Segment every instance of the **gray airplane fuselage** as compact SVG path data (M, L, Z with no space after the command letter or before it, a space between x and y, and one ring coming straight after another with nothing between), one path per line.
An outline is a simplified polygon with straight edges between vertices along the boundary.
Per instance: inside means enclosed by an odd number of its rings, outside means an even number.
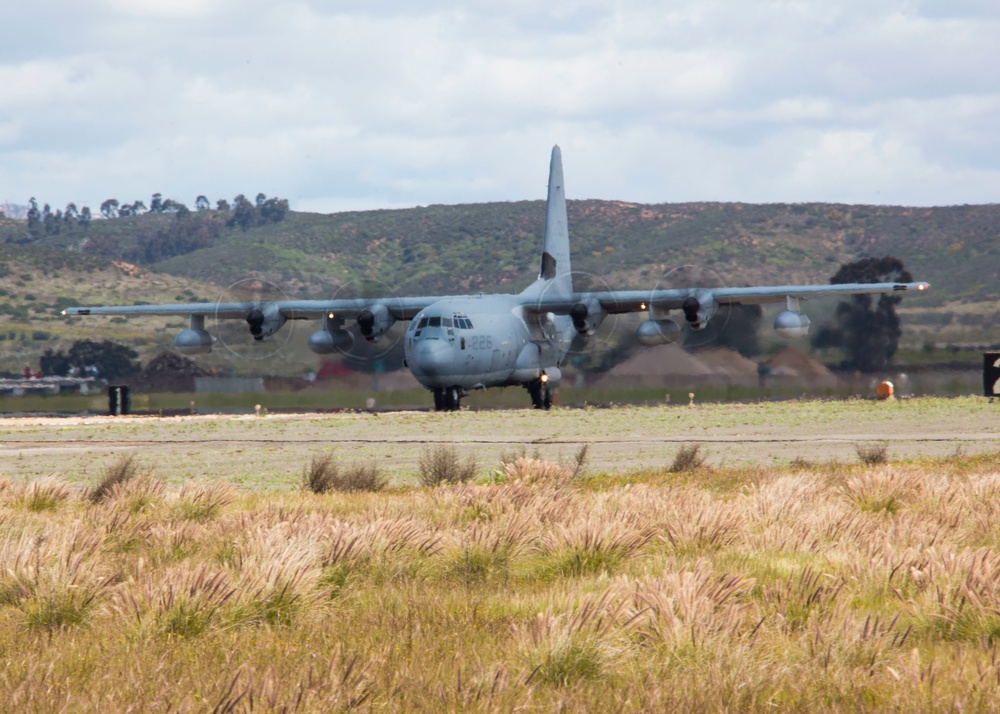
M558 383L561 363L575 334L570 318L546 313L538 315L525 309L523 299L516 295L476 295L438 301L420 311L410 323L405 335L404 352L407 366L422 385L430 389L457 387L468 390L496 386L519 385L539 377L539 369L554 381L552 387Z

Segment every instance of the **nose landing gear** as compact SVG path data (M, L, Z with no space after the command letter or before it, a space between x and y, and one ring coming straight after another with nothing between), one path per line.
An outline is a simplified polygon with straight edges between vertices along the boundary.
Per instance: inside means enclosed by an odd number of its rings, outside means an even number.
M537 379L525 385L531 399L533 408L548 410L552 405L554 393L554 388L550 385L546 379Z
M457 411L461 408L460 400L465 395L462 389L458 387L447 387L449 388L437 389L434 390L434 405L435 411Z

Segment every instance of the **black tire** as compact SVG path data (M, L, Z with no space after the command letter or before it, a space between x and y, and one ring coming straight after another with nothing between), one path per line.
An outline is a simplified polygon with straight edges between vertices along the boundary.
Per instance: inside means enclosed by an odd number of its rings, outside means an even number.
M527 387L533 408L538 409L546 409L545 402L545 394L546 386L539 380L535 380L527 384Z

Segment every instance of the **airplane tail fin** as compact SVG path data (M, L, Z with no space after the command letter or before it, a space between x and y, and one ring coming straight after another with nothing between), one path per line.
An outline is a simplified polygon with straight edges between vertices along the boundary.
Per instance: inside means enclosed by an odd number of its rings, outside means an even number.
M570 258L570 249L566 201L561 154L559 146L554 146L551 155L543 249L538 279L546 283L546 293L561 295L571 295L573 291Z

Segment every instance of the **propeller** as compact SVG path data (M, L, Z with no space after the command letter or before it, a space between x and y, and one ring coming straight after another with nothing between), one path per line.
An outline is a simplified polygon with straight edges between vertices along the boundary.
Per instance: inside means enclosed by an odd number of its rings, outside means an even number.
M408 322L393 322L390 316L391 326L374 341L369 339L378 329L378 321L388 316L396 296L396 289L375 278L367 278L349 282L340 286L332 296L333 300L354 299L376 300L390 310L383 310L375 306L364 310L353 319L345 321L344 328L352 333L354 340L350 347L338 347L333 355L339 354L350 367L363 371L372 371L379 362L390 369L401 366L403 357L402 344Z
M222 292L216 302L217 310L214 316L214 328L212 332L218 343L234 356L241 359L264 360L274 358L282 352L292 337L294 322L287 322L272 335L267 336L268 322L279 319L277 315L268 310L269 303L289 298L277 284L259 277L248 277L233 283ZM220 316L218 309L223 304L241 303L244 320Z
M607 314L602 317L599 312L600 306L596 302L590 305L582 303L575 304L569 313L574 323L574 337L566 356L568 363L578 368L586 369L601 361L603 354L620 347L622 342L629 339L627 332L621 329L621 316L617 314ZM584 271L571 271L574 292L602 292L613 290L604 277ZM541 298L546 298L548 293L552 288L550 284L542 291ZM591 331L586 328L595 323L595 328Z
M689 264L665 269L651 292L663 289L677 289L722 287L728 284L717 271L711 268ZM711 328L698 331L689 328L682 330L683 338L682 343L685 348L697 348L710 346L719 342L719 335L728 324L732 316L732 310L726 307L718 307L714 315L708 323ZM681 310L672 312L670 317L682 327L694 320L701 305L696 297L690 297L685 300Z

